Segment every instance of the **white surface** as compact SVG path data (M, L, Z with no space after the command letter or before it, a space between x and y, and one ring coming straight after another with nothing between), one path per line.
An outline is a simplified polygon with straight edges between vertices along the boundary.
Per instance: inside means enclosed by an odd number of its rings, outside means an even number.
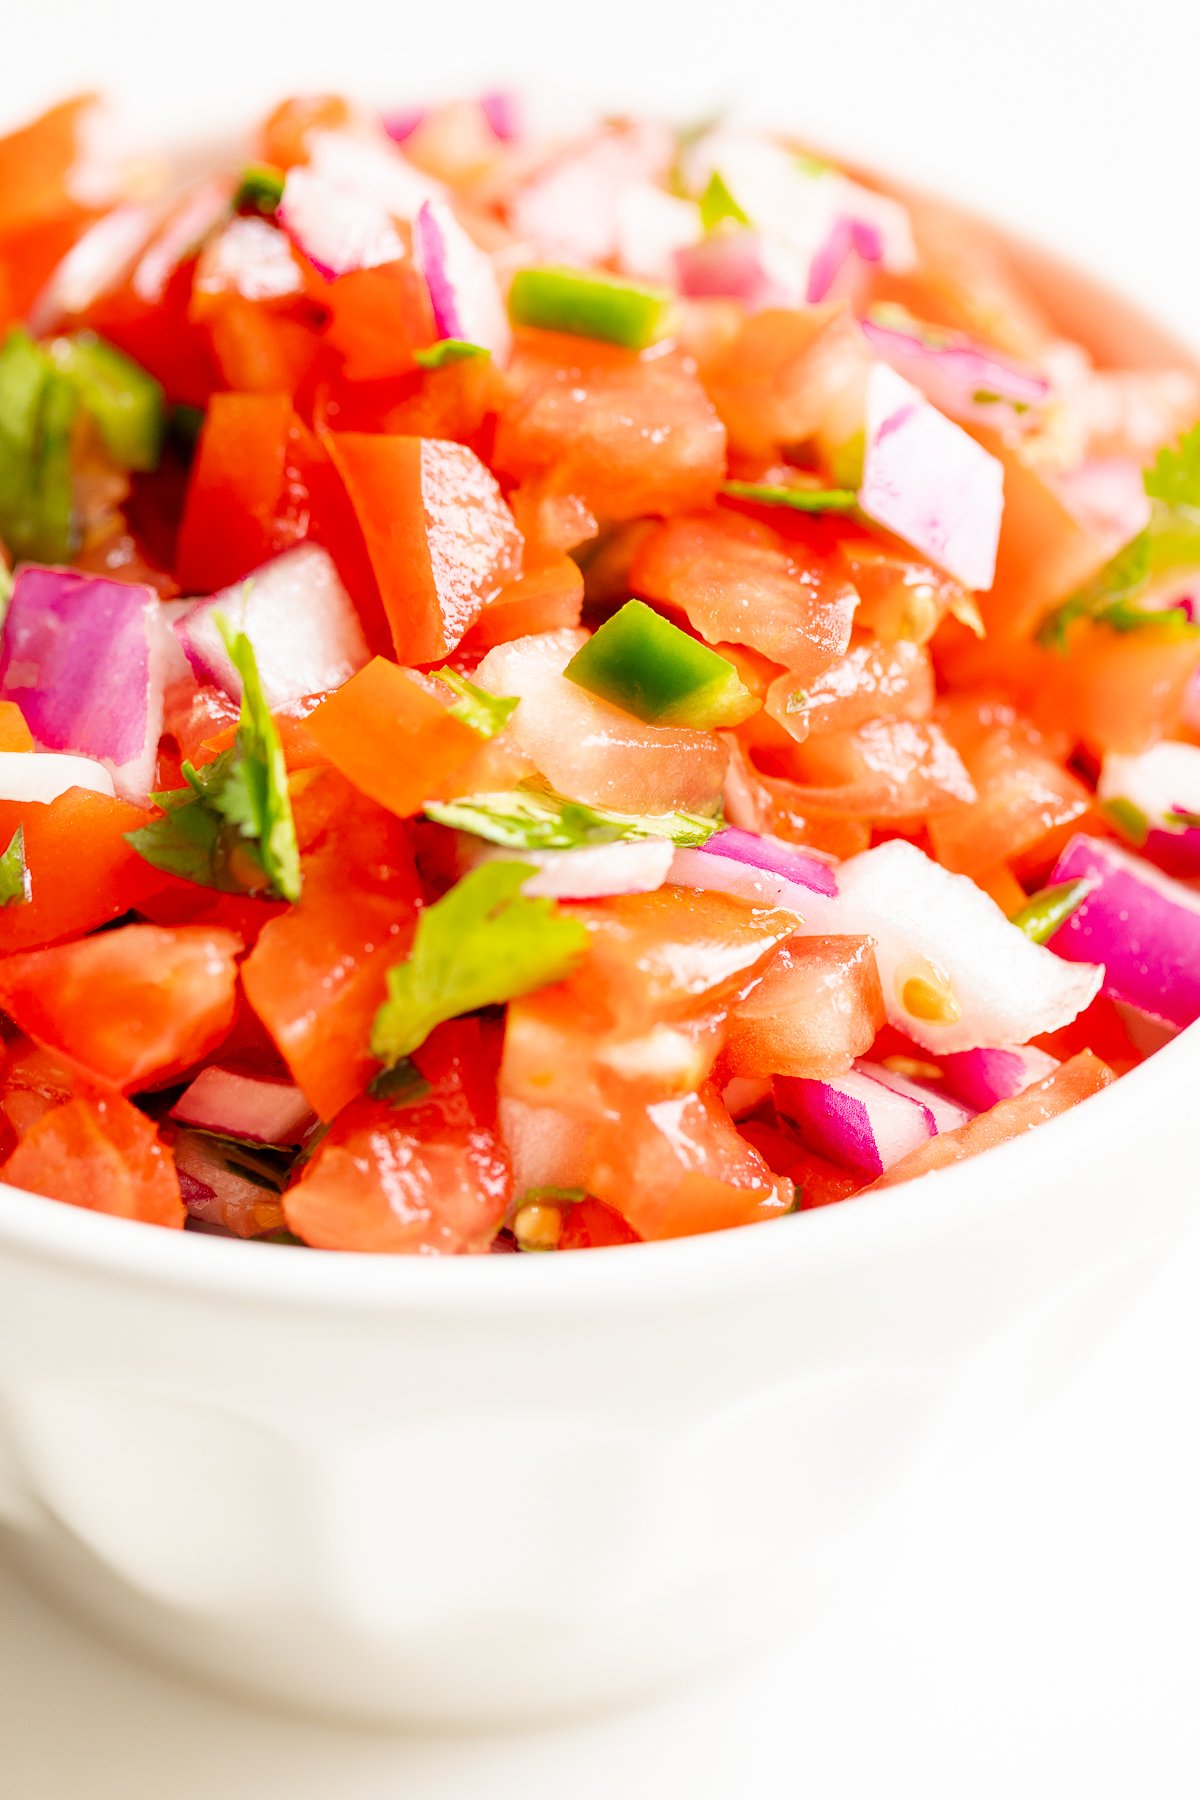
M1192 1243L1084 1377L1006 1448L946 1485L937 1504L896 1533L898 1556L829 1638L804 1640L776 1659L652 1709L541 1733L452 1737L355 1734L247 1711L159 1677L69 1626L0 1567L0 1738L8 1800L207 1800L223 1792L243 1800L613 1800L766 1800L777 1795L856 1800L921 1793L924 1800L1192 1799L1200 1786L1200 1717L1197 1713L1200 1477L1194 1430L1195 1298L1200 1282L1200 1241Z
M256 1716L161 1680L74 1630L0 1570L0 1786L12 1800L197 1800L223 1791L260 1800L372 1800L395 1796L591 1800L592 1795L864 1797L919 1791L930 1800L1135 1794L1182 1800L1200 1788L1200 1724L1197 1720L1200 1470L1195 1448L1195 1371L1200 1365L1200 1249L1189 1249L1088 1373L1018 1439L945 1487L898 1544L897 1560L830 1636L800 1643L780 1660L647 1713L532 1736L394 1740ZM852 7L773 0L753 8L612 0L596 15L545 0L501 8L465 0L451 12L341 0L336 8L291 0L249 8L220 0L174 15L146 0L46 0L10 21L0 85L0 119L14 120L71 85L107 84L151 127L236 118L245 105L298 85L361 85L403 101L433 87L473 87L505 78L666 102L683 114L735 96L822 139L899 166L1034 232L1119 282L1193 337L1200 334L1200 265L1195 222L1194 106L1200 21L1191 0L1172 0L1148 12L1079 0L1013 0L984 14L948 0L872 0Z

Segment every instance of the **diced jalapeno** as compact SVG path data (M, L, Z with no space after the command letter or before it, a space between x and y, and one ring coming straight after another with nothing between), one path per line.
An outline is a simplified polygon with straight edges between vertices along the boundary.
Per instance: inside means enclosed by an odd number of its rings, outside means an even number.
M160 457L166 417L163 391L159 383L135 362L94 333L82 332L54 340L50 348L56 365L73 386L83 407L95 420L109 454L120 467L134 472L154 470Z
M674 303L670 290L648 286L597 273L567 268L527 268L516 273L509 294L509 313L516 324L590 338L637 350L645 348L665 334Z
M833 512L847 513L853 511L857 503L857 496L852 490L841 488L820 489L731 480L723 485L722 492L729 496L764 505L779 506L810 513Z
M631 600L595 632L563 671L570 681L647 723L709 729L735 725L758 709L759 703L741 681L732 664L637 600Z

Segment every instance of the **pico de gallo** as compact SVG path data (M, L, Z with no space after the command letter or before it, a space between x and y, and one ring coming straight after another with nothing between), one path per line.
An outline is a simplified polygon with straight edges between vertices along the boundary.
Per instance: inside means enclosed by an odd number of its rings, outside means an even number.
M556 1251L707 1232L837 1202L971 1157L1090 1097L1200 1016L1200 387L1194 370L1099 367L1016 275L998 244L939 207L730 121L687 130L621 117L539 135L509 94L380 115L331 94L284 100L237 152L186 178L97 134L95 101L74 99L0 140L0 1182L71 1204L158 1225L329 1249L421 1254Z

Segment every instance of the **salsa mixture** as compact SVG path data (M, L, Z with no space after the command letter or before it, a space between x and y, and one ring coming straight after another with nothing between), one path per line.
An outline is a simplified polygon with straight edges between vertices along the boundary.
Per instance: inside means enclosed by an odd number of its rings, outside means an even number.
M245 148L198 177L120 150L92 99L72 100L0 141L0 1181L72 1204L165 1226L347 1250L434 1253L559 1251L708 1232L835 1202L972 1157L1093 1095L1200 1015L1200 393L1195 371L1099 368L1021 285L997 244L933 202L887 191L784 140L723 121L688 130L622 117L539 135L505 94L383 117L326 94L281 103Z

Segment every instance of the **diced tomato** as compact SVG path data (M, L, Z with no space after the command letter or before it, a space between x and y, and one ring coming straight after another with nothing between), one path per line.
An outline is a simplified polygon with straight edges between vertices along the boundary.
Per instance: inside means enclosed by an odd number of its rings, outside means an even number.
M567 1211L557 1245L558 1250L605 1247L641 1241L637 1233L614 1207L594 1198L588 1197L571 1205Z
M407 954L423 893L404 828L393 815L344 786L344 799L324 834L302 858L303 888L299 902L265 927L243 967L244 991L310 1103L323 1119L332 1119L359 1094L377 1067L368 1050L373 1017L386 994L386 969Z
M905 640L917 644L927 643L944 617L964 604L968 594L959 582L903 549L864 535L840 537L839 548L846 571L860 597L854 620L857 627L871 632L888 644Z
M689 358L658 353L646 356L577 338L532 332L521 334L510 377L511 397L500 414L495 444L495 467L517 481L539 481L544 491L577 496L598 519L619 520L693 510L711 502L724 475L725 432Z
M349 103L342 97L330 94L313 94L286 98L270 114L261 128L259 142L262 157L267 162L283 169L307 160L309 140L315 131L342 130L352 123L353 115Z
M412 1104L399 1106L366 1097L353 1102L335 1121L297 1183L283 1197L289 1228L314 1247L387 1253L450 1254L486 1250L507 1209L512 1185L507 1157L495 1128L494 1064L478 1021L467 1019L439 1027L413 1058L432 1091Z
M0 1109L6 1128L3 1138L3 1155L7 1156L18 1142L46 1111L72 1098L79 1084L79 1076L50 1051L26 1038L12 1039L5 1047L0 1082Z
M1200 636L1179 636L1168 629L1149 627L1125 634L1097 624L1072 632L1065 655L1040 652L1037 681L1030 681L1030 705L1038 722L1070 729L1093 754L1137 755L1161 739L1180 735L1189 688L1200 662Z
M197 926L234 934L247 948L254 944L266 924L286 912L286 903L255 895L226 893L171 876L158 891L137 903L138 914L153 924L166 927Z
M804 555L802 546L786 545L769 527L730 510L672 520L644 539L634 557L630 578L636 592L680 609L707 641L745 644L794 672L801 684L814 678L847 651L857 596L837 561L825 562Z
M211 592L238 579L307 535L311 514L310 497L298 478L301 428L288 394L215 394L208 411L191 472L177 552L177 575L186 591Z
M720 795L727 752L714 733L686 728L648 725L565 679L562 670L586 638L584 633L564 630L505 643L489 651L473 678L489 692L521 699L509 725L510 734L557 792L584 803L634 813L665 813L678 809L711 812Z
M0 702L0 752L32 752L34 747L33 738L19 706L13 701Z
M726 820L740 827L816 848L843 859L867 849L872 835L867 818L823 815L806 806L807 791L793 781L764 774L758 769L738 734L725 733L730 756L725 795Z
M629 1112L616 1130L600 1128L595 1135L588 1189L618 1209L643 1239L662 1239L722 1229L777 1217L792 1210L794 1193L790 1179L774 1175L758 1152L741 1136L711 1086L697 1092Z
M162 884L163 878L126 842L126 835L148 824L153 814L125 802L75 787L44 806L0 800L0 846L7 846L18 826L23 827L31 894L29 901L0 908L0 954L43 946L101 925L127 911Z
M974 876L1035 849L1048 835L1081 819L1092 806L1092 796L1081 783L1041 748L1034 732L1000 724L981 734L959 734L951 721L947 729L960 750L978 798L938 813L928 824L936 856L947 868Z
M856 1057L867 1055L884 1020L884 1006L872 939L857 937L796 936L779 946L752 991L732 1008L720 1065L729 1075L768 1078L776 1074L816 1078L833 1076L847 1071Z
M491 473L468 448L454 443L409 437L381 437L355 433L328 433L326 442L356 512L388 618L398 660L411 664L430 663L450 653L506 581L520 571L521 538Z
M874 719L887 718L926 721L932 713L935 691L933 671L927 651L913 642L866 640L855 644L846 655L803 684L794 673L777 678L767 689L764 711L799 741L810 735L857 729Z
M963 1161L1023 1133L1061 1113L1108 1086L1114 1080L1113 1070L1087 1049L1056 1069L1050 1076L1011 1099L1003 1101L954 1130L937 1135L892 1166L873 1186L884 1187Z
M320 343L311 325L298 317L290 317L238 294L229 294L207 313L205 322L214 362L224 385L234 390L250 393L296 393L314 365Z
M527 570L501 588L494 599L487 604L463 641L464 649L484 651L498 644L524 637L577 626L581 617L584 589L582 572L570 556L562 555L551 562Z
M430 345L437 336L427 282L411 261L398 261L368 269L353 271L326 282L314 291L328 314L324 332L325 343L341 358L340 378L349 383L376 383L414 372L414 350Z
M1037 363L1056 334L1026 287L1011 269L1003 250L963 217L961 211L926 196L905 196L920 259L919 269L901 275L874 273L873 298L898 301L924 321L965 331L1023 361Z
M596 537L599 528L594 516L578 495L558 494L538 481L516 488L507 498L526 545L526 561L531 564L553 564L555 560Z
M764 1119L751 1118L740 1125L741 1133L763 1157L774 1173L788 1177L795 1185L797 1210L801 1211L839 1202L851 1197L866 1185L864 1178L827 1161L812 1151L781 1123L773 1124Z
M137 923L57 946L0 960L0 1004L24 1033L102 1081L125 1089L165 1083L202 1059L222 1041L233 1022L240 939L228 931L193 926L173 929Z
M0 1169L0 1179L13 1186L90 1210L176 1229L182 1228L185 1215L175 1169L153 1123L120 1094L88 1090L42 1113Z
M307 716L306 726L319 751L360 791L403 818L414 814L448 782L480 746L480 735L458 718L409 671L377 657Z
M744 456L770 461L786 448L813 439L846 411L846 438L861 428L863 394L872 356L851 312L841 306L821 306L789 311L768 309L749 315L738 332L704 367L705 383L728 430L731 444Z
M959 755L938 725L899 718L870 720L854 731L831 732L790 747L788 772L800 778L793 792L796 803L805 813L889 820L916 819L975 799L975 790Z
M94 96L84 95L62 102L23 127L0 138L0 244L31 227L65 215L82 216L82 210L69 192L69 179L81 155L84 123L97 104Z

